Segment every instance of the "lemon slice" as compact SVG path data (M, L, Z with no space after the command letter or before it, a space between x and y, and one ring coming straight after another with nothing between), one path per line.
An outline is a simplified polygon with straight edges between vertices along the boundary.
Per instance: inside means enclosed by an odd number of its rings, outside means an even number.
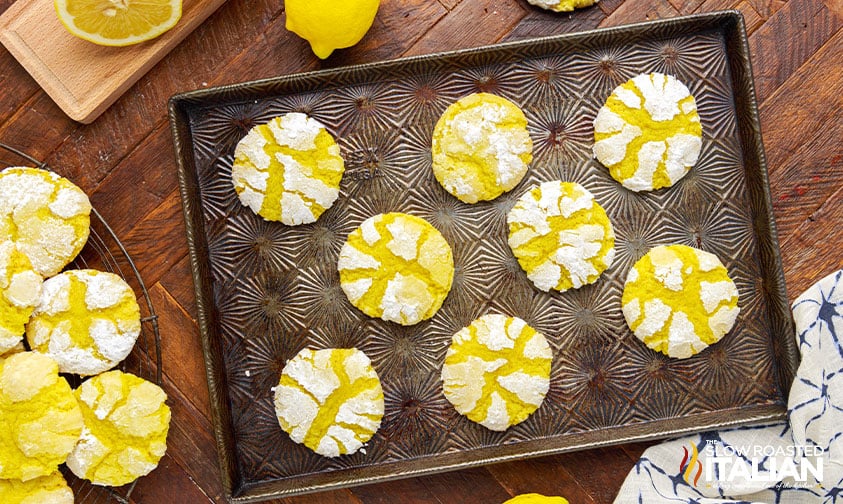
M99 45L112 46L125 46L135 44L155 38L173 27L182 15L182 0L55 0L54 4L59 19L69 32L76 36Z

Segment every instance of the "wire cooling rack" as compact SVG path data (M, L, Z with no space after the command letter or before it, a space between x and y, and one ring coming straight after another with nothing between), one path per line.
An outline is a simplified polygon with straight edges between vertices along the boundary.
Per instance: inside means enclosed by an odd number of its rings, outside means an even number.
M76 259L69 265L68 269L92 268L117 274L129 283L135 290L142 292L144 303L140 303L142 316L142 329L135 346L130 355L117 367L123 371L131 373L160 385L162 384L162 358L158 320L149 293L137 268L129 254L112 229L94 207L91 212L91 229L87 243ZM94 504L115 503L128 504L136 482L117 488L95 486L87 481L78 478L62 465L61 469L74 493L76 501ZM27 162L26 164L54 172L47 164L18 149L0 142L0 151L6 151ZM71 386L75 388L83 381L80 377L73 375L65 375ZM4 159L0 163L0 167L23 166Z

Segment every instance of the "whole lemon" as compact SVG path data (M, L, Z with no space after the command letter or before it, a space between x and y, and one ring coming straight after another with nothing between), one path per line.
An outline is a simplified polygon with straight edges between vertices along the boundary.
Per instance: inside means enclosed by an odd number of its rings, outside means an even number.
M286 28L307 40L316 56L324 60L336 49L351 47L360 41L372 25L379 6L380 0L286 0Z

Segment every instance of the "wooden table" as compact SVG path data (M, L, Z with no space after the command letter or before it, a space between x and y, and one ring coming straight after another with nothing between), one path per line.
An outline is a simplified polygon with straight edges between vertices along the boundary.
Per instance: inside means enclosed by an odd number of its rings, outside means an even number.
M786 279L791 300L815 281L843 265L843 63L843 0L603 0L596 6L571 14L551 14L532 7L522 0L384 0L372 30L359 45L321 62L312 56L305 42L286 30L283 3L277 0L230 0L91 125L83 126L68 119L7 52L0 49L0 140L30 152L79 184L125 243L150 289L160 324L164 362L164 383L173 413L168 450L158 469L138 483L131 500L138 503L178 502L183 503L223 502L196 316L194 296L166 102L176 92L303 71L481 45L727 8L740 9L748 26L759 106ZM573 503L611 503L629 470L647 445L638 444L581 452L286 499L280 502L404 503L409 502L498 503L517 493L532 492L565 496ZM6 10L13 0L0 0L0 11ZM93 503L92 495L78 500Z

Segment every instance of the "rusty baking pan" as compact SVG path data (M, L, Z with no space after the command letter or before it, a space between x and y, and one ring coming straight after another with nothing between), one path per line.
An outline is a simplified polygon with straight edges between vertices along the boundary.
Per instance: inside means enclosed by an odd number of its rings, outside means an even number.
M741 14L729 11L283 77L180 94L171 99L170 109L212 408L225 490L231 502L244 502L481 465L489 463L783 418L797 357L774 224L745 31ZM739 288L741 312L735 327L720 343L687 360L672 360L649 350L631 334L623 320L620 298L627 271L651 246L675 243L692 245L719 255ZM368 318L350 305L339 286L336 260L346 235L370 215L398 210L424 217L441 231L455 252L455 286L434 318L410 328ZM641 72L668 72L686 83L697 99L704 132L702 154L696 167L674 187L640 195L622 188L592 157L592 120L614 86ZM504 432L492 432L458 415L443 396L438 374L452 333L487 311L520 316L548 337L554 352L550 390L542 406L528 420ZM301 111L319 119L338 140L346 165L339 201L314 224L292 227L262 220L240 204L229 179L234 147L249 127L288 111ZM275 420L271 391L286 360L305 347L345 347L354 345L369 355L384 384L386 411L381 427L363 452L330 460L292 442ZM616 231L616 264L595 284L565 293L542 293L533 288L506 245L505 214L520 194L533 183L560 178L584 184L607 210ZM466 205L447 194L431 176L430 136L438 116L453 101L476 90L497 93L515 102L526 112L536 157L519 187L491 202Z

